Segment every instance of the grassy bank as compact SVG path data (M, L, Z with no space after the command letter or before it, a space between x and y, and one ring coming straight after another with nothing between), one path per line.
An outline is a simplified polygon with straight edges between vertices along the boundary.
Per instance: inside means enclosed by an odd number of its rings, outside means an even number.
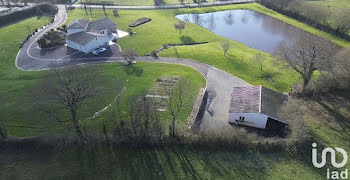
M127 149L119 147L87 147L83 150L72 149L64 153L31 152L22 153L0 153L0 179L326 179L326 168L318 169L313 166L309 154L298 157L282 152L261 153L257 152L237 152L233 149L188 147L179 146L153 149ZM37 114L20 105L25 94L26 86L35 87L40 79L45 78L46 72L25 72L17 70L14 64L15 57L18 51L18 43L28 35L23 30L27 26L33 29L48 22L44 17L40 19L32 18L0 29L0 67L0 93L6 95L6 110L2 113L7 119L10 134L20 136L33 135L59 129L48 121L42 121ZM188 24L183 35L198 41L209 41L209 44L177 48L178 55L211 64L243 78L255 83L263 83L270 87L275 87L272 82L261 80L256 66L248 60L259 52L232 40L234 47L228 56L233 60L226 59L220 49L220 41L224 39L195 25ZM151 87L157 77L171 75L190 76L198 87L204 84L204 80L200 74L192 69L176 65L145 63L138 63L135 67L143 69L142 76L127 72L118 63L113 64L99 65L98 69L104 78L106 94L92 106L86 114L82 114L81 118L91 116L90 110L99 110L111 102L115 95L113 82L117 78L130 80L126 85L127 91L123 97L124 101L129 97ZM173 23L178 21L172 15L188 10L163 11L120 11L121 18L113 18L108 10L108 15L115 20L122 29L126 30L127 24L140 17L149 16L153 19L151 23L146 24L134 29L136 35L119 40L123 48L136 48L141 55L159 47L161 44L182 42L178 33L173 28ZM338 103L325 105L306 102L312 108L306 117L306 123L308 128L312 133L313 138L318 144L341 147L350 153L350 146L348 140L350 109L347 103L345 108ZM277 74L275 81L283 91L291 83L297 80L290 71L282 71L269 57L266 62L266 69ZM83 10L70 11L69 19L88 17ZM89 125L99 127L98 121L108 118L108 112L97 119L85 122ZM105 16L102 11L93 10L93 19ZM162 55L176 56L174 49L170 49ZM311 152L311 145L304 150ZM243 56L245 61L240 62Z
M5 109L2 116L6 118L6 122L9 135L16 136L30 136L48 132L56 132L71 124L64 124L45 119L43 115L36 110L31 108L30 99L27 103L28 96L26 93L29 88L36 88L41 80L46 77L48 71L36 72L26 72L18 70L15 66L15 60L19 47L20 42L29 34L26 30L30 32L39 27L49 22L50 18L46 17L35 17L1 28L0 31L0 61L0 89L1 95L5 100ZM127 91L122 97L122 104L126 104L128 98L152 87L158 77L174 75L182 77L186 76L191 78L198 91L199 87L205 85L205 81L200 73L191 68L176 65L172 65L152 63L139 63L134 67L143 72L137 75L131 71L127 71L118 63L110 64L98 65L98 69L103 78L105 85L102 87L104 94L87 106L82 107L81 113L79 113L79 118L84 119L91 116L96 112L102 109L113 101L116 94L115 90L116 84L115 79L129 80L126 86ZM182 114L179 126L185 124L186 118L193 107L187 107L186 111ZM83 122L89 126L89 122ZM197 91L192 95L196 96Z
M150 17L153 21L132 29L137 34L120 39L118 42L123 49L135 49L140 55L144 55L158 48L163 44L176 43L183 43L184 39L196 42L200 42L205 41L210 43L203 45L177 47L177 52L172 48L160 54L161 56L172 57L177 57L191 59L209 64L224 70L232 74L245 80L249 83L255 85L262 85L281 92L286 92L290 90L290 85L300 80L299 76L293 72L287 69L282 69L273 59L269 54L263 53L266 58L264 65L265 70L273 77L266 79L262 74L257 63L251 60L259 51L248 47L235 41L229 41L233 44L233 48L229 53L229 58L224 57L220 46L220 42L227 39L217 35L205 29L193 24L187 23L185 30L184 29L181 37L172 25L178 21L174 16L178 14L189 13L199 13L217 11L232 9L251 9L268 15L298 27L314 34L327 38L331 38L334 43L345 46L349 46L350 42L333 36L275 12L255 3L247 4L224 6L200 8L188 9L162 10L119 10L120 17L114 17L111 10L106 10L106 14L101 10L93 9L91 14L89 11L79 10L70 11L68 17L67 24L71 21L78 18L95 19L102 18L106 16L116 22L119 29L126 31L129 24L142 17Z

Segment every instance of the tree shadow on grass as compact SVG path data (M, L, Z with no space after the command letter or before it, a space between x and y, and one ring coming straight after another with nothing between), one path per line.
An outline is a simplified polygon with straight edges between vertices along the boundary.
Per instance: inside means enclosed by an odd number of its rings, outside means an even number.
M140 77L143 75L143 71L144 71L142 67L138 67L134 65L128 65L130 66L126 66L124 69L124 72L128 75L134 75Z
M342 135L343 135L347 136L343 139L345 140L350 138L350 121L349 117L345 117L341 112L341 108L345 108L349 106L349 103L350 99L347 97L340 97L339 95L335 94L329 94L327 95L321 99L320 98L316 99L316 102L323 107L323 109L327 111L330 116L332 117L341 128L342 130ZM335 129L333 130L337 131L339 130ZM349 109L346 110L349 111Z
M196 42L190 37L188 36L181 36L180 39L183 44L192 44Z

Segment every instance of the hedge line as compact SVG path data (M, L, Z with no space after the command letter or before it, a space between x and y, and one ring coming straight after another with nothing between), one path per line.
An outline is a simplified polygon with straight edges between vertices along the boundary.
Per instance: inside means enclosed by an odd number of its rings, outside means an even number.
M57 11L57 7L53 5L49 4L40 4L30 8L19 11L17 11L7 14L0 16L0 26L6 25L7 24L12 23L21 19L23 19L34 16L40 16L45 14L54 15L55 15Z

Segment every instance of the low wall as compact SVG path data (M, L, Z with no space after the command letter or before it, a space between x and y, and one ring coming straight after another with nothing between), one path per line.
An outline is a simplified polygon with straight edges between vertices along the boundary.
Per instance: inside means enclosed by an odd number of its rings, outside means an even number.
M200 114L200 111L203 100L205 96L206 90L206 88L201 87L199 94L200 95L198 95L193 107L192 111L189 116L187 120L187 126L189 129L193 129L193 125L194 125L197 118L198 114Z

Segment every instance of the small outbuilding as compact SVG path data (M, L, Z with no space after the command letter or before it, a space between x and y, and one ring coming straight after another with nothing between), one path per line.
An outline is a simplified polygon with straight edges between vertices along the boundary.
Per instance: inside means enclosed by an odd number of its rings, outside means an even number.
M288 128L288 124L284 122L281 118L280 113L282 106L287 102L288 98L285 94L279 93L261 86L245 86L243 87L238 87L234 88L232 93L230 106L229 113L229 123L238 125L242 125L251 127L255 128L272 130L278 132L283 132Z

